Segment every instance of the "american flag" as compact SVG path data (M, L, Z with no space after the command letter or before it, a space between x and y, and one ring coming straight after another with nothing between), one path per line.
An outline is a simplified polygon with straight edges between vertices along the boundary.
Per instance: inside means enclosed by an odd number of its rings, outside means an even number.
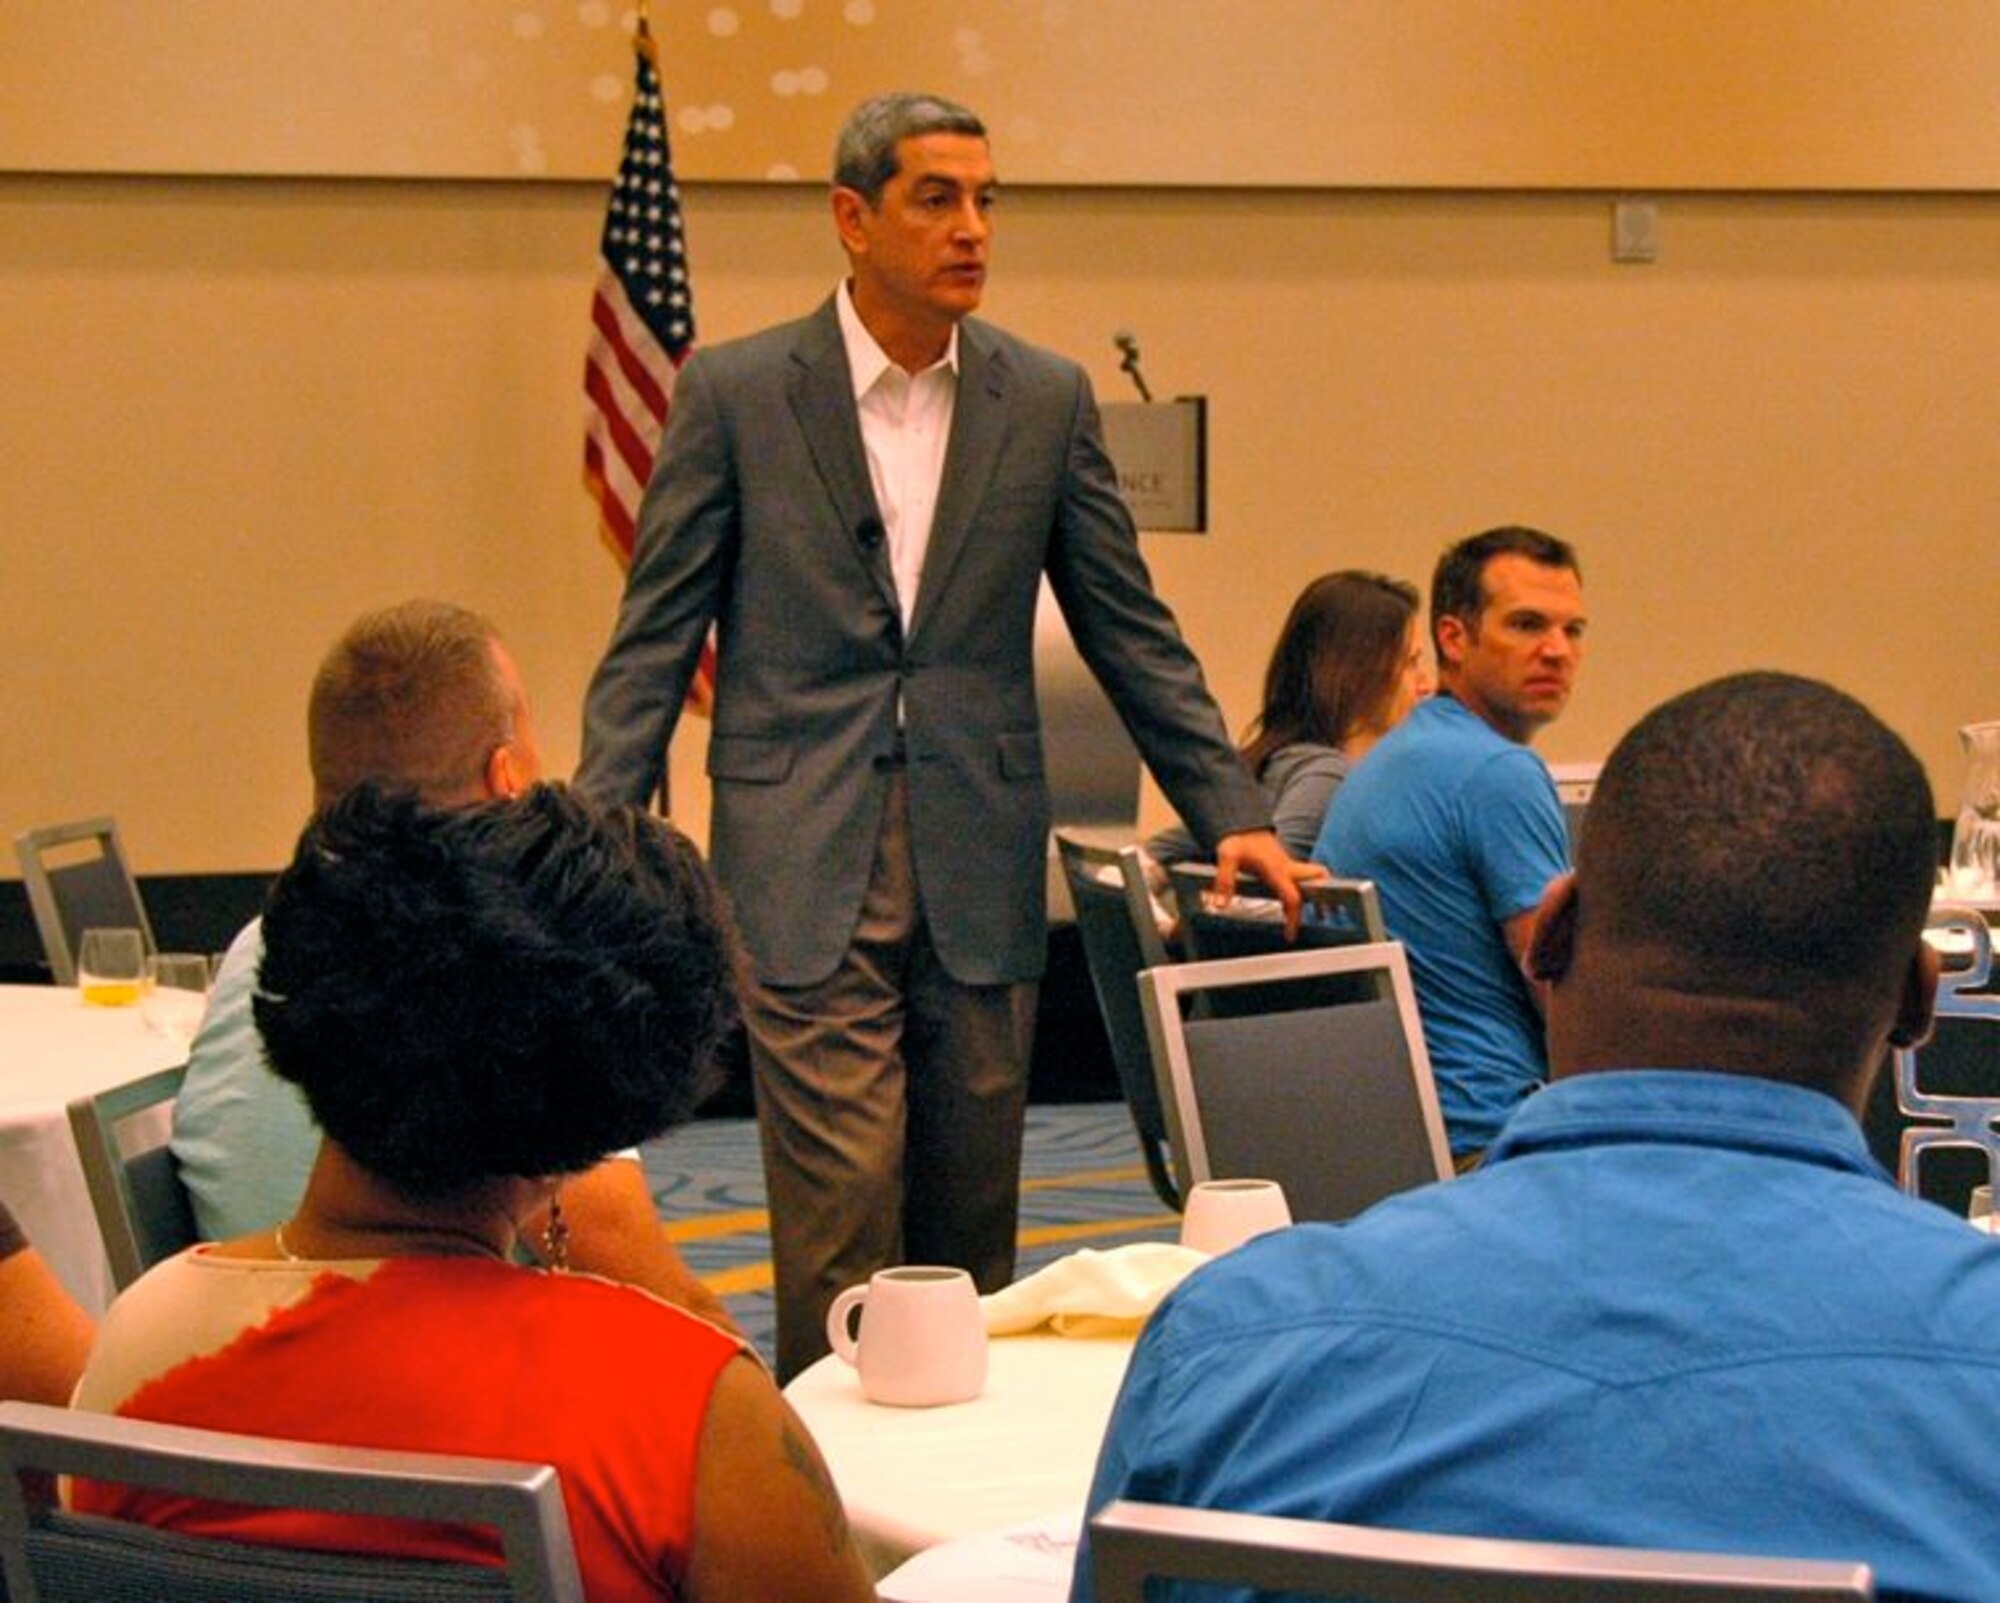
M643 14L635 34L636 86L619 170L610 198L600 246L602 266L591 307L593 331L586 362L585 484L598 505L601 533L622 566L631 561L638 511L667 419L677 371L693 347L695 328L686 265L678 189L673 176L656 48Z

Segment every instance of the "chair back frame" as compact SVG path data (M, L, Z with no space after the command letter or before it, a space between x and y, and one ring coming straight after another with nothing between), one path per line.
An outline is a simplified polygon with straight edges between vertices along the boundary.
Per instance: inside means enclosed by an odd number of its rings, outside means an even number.
M0 1403L0 1542L10 1603L42 1603L31 1543L43 1538L45 1562L54 1563L47 1539L88 1544L91 1519L66 1516L61 1532L51 1532L48 1514L33 1507L20 1475L46 1473L152 1487L223 1502L478 1525L497 1531L516 1603L583 1603L584 1596L557 1472L549 1465L274 1440L21 1402ZM248 1585L259 1551L292 1555L295 1550L216 1542L213 1547L239 1561ZM441 1568L431 1561L407 1560L417 1596L422 1577ZM330 1553L314 1556L337 1577L344 1555ZM105 1521L143 1542L145 1528ZM370 1558L374 1570L398 1568L398 1561ZM178 1546L190 1540L175 1533L159 1532Z
M1214 1173L1209 1136L1202 1115L1188 1033L1190 1008L1230 990L1253 987L1320 990L1331 976L1376 976L1375 991L1386 990L1373 1004L1348 1001L1347 1006L1392 1006L1399 1031L1428 1167L1423 1179L1450 1180L1454 1169L1404 948L1399 942L1387 941L1165 966L1140 975L1140 991L1178 1179L1183 1191L1211 1178L1245 1178ZM1273 1063L1272 1073L1338 1073L1329 1063ZM1212 1017L1197 1028L1227 1027L1231 1021ZM1256 1021L1253 1014L1233 1021L1248 1026Z
M1938 1094L1923 1091L1918 1084L1919 1049L1911 1046L1894 1049L1893 1066L1899 1111L1907 1118L1922 1122L1909 1124L1901 1133L1897 1182L1910 1195L1922 1195L1922 1164L1928 1154L1948 1148L1974 1149L1986 1157L1989 1182L2000 1188L2000 1098ZM1934 1010L1938 1019L1975 1020L2000 1026L2000 995L1982 994L1992 978L1992 938L1982 915L1974 908L1940 903L1933 908L1926 927L1964 937L1970 943L1970 963L1945 971L1939 978Z
M1865 1603L1876 1596L1868 1564L1579 1545L1421 1533L1273 1516L1170 1507L1120 1500L1107 1505L1090 1522L1093 1574L1098 1603L1144 1603L1148 1578L1234 1583L1264 1591L1384 1603L1575 1603Z
M75 983L75 960L83 929L93 925L138 928L146 952L155 951L154 937L114 819L106 816L29 830L16 837L16 853L24 885L54 982L62 986ZM78 914L65 903L64 885L82 875L93 891L123 903L113 915L102 912ZM88 864L51 865L48 858L81 843L95 843L99 859Z
M1166 1151L1170 1138L1138 999L1138 976L1143 970L1168 964L1171 960L1155 918L1141 855L1136 845L1103 846L1057 830L1054 839L1082 939L1086 961L1113 1058L1153 1189L1165 1206L1178 1212L1182 1200ZM1122 919L1111 919L1109 904L1114 898L1122 909Z
M1304 906L1299 942L1322 945L1378 943L1388 939L1376 886L1368 879L1331 877L1301 882L1299 888ZM1234 903L1215 903L1216 865L1200 861L1171 864L1166 873L1192 958L1199 961L1238 953L1204 953L1199 943L1200 915L1231 917ZM1236 898L1276 904L1276 893L1254 876L1239 875ZM1276 920L1244 908L1233 915L1238 922L1276 925Z
M187 1069L182 1063L68 1103L68 1119L115 1287L122 1291L150 1267L199 1240L191 1203L167 1140L129 1153L120 1133L125 1122L176 1097Z
M1388 941L1375 883L1364 879L1327 878L1301 883L1302 914L1296 935L1287 935L1276 895L1255 876L1240 876L1235 897L1219 902L1215 895L1216 866L1208 863L1186 862L1171 865L1167 875L1179 920L1179 936L1189 961L1207 961ZM1378 973L1328 983L1324 999L1294 991L1287 1005L1310 1006L1317 1000L1342 1001L1371 996L1388 998L1387 977ZM1253 990L1216 994L1200 1006L1237 1014L1262 1011L1277 1004L1273 996Z

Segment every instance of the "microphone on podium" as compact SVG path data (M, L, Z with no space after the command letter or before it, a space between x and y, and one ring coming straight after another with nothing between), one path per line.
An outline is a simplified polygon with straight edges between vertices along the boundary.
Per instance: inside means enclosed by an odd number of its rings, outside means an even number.
M1136 334L1131 329L1118 329L1113 336L1113 344L1122 352L1121 369L1129 374L1143 401L1150 403L1153 397L1140 368L1140 353Z

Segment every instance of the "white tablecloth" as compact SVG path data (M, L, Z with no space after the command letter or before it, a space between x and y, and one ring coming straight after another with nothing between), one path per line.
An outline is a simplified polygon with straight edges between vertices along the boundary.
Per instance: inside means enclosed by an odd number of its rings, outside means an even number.
M862 1396L855 1371L836 1356L823 1359L796 1378L784 1393L818 1442L841 1494L858 1544L877 1577L912 1555L941 1542L1084 1508L1102 1435L1132 1350L1130 1339L1023 1335L992 1339L987 1387L970 1403L926 1409L904 1409L872 1404Z
M94 1315L107 1307L113 1289L66 1114L67 1103L182 1060L181 1046L147 1030L137 1007L85 1007L73 987L0 986L0 1196L72 1294Z

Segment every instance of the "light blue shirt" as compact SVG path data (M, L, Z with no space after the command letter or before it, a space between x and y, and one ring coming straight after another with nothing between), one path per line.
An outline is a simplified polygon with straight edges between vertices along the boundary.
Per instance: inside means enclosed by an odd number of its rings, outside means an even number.
M1559 1081L1523 1105L1474 1174L1393 1198L1344 1226L1307 1225L1266 1237L1198 1271L1161 1307L1139 1341L1103 1450L1089 1507L1120 1497L1451 1533L1869 1562L1883 1599L1999 1599L2000 1243L1888 1183L1847 1110L1813 1090L1718 1073L1603 1072ZM1072 1599L1091 1603L1086 1548Z
M1548 884L1569 868L1568 835L1553 780L1541 760L1446 694L1424 701L1361 760L1334 796L1312 856L1339 876L1370 879L1377 885L1386 931L1406 947L1442 1111L1454 1152L1487 1147L1516 1104L1547 1077L1543 1023L1502 932L1505 922L1536 907Z
M204 1240L223 1240L267 1229L287 1218L295 1208L318 1150L319 1132L300 1090L271 1071L250 1007L264 950L260 920L254 920L234 939L216 975L206 1016L191 1049L186 1075L174 1107L172 1147L192 1202L197 1228Z

